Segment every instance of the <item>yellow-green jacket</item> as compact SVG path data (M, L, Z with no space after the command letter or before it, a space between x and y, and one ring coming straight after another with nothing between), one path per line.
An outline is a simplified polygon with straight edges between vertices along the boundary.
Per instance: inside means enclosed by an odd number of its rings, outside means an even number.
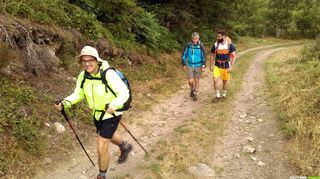
M122 108L124 103L128 100L129 96L129 91L127 87L118 75L114 70L108 70L106 74L106 80L111 89L114 91L117 97L115 97L113 93L109 90L106 93L106 88L102 81L103 80L98 80L86 79L83 85L83 88L80 87L82 82L84 78L85 71L82 71L79 75L77 79L76 87L73 93L69 96L65 98L62 102L65 108L69 108L73 105L81 101L86 98L87 102L92 110L92 114L96 120L99 120L101 113L100 111L105 109L106 104L115 109L119 109ZM105 60L99 68L103 70L109 67L108 63ZM106 113L102 119L107 119L114 117L110 114ZM98 73L91 76L93 77L100 78L101 76L100 72ZM122 114L122 112L115 112L116 117L117 116Z

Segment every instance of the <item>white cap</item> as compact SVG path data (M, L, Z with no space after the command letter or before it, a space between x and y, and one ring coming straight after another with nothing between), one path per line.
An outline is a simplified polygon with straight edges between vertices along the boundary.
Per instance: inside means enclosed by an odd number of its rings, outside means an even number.
M77 56L75 57L80 59L82 57L80 56L88 55L92 56L96 58L98 62L102 62L104 61L100 58L98 53L96 49L90 46L84 46L81 51L79 56Z
M192 34L192 38L199 38L199 34L197 32L193 32Z

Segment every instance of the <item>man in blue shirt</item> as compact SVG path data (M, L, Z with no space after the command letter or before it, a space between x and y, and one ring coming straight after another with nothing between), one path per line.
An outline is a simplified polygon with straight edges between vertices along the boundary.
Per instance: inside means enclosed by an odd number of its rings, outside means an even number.
M201 77L202 71L205 71L204 70L206 66L206 56L204 44L200 42L199 37L200 39L198 32L193 32L192 35L191 42L188 42L182 54L182 62L184 70L187 71L188 80L191 92L190 93L190 97L192 97L194 101L197 101L197 93L199 90L199 81Z

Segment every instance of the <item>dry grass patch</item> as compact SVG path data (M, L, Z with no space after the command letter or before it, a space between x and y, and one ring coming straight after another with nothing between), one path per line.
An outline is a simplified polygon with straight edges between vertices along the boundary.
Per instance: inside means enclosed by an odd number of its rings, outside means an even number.
M292 161L300 170L300 175L320 175L320 139L320 107L320 73L319 56L317 56L318 50L312 50L313 45L310 45L304 48L303 54L301 54L301 48L292 48L275 54L268 62L266 66L268 86L270 90L270 95L278 112L279 116L284 128L291 140L288 151L289 149ZM314 55L309 56L312 52Z

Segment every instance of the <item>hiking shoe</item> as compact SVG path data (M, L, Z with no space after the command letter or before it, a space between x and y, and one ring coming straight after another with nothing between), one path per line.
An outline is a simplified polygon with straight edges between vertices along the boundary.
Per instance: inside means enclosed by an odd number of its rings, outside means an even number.
M193 101L197 101L198 100L197 95L195 95L191 98L193 98Z
M97 179L106 179L106 176L101 176L99 173L97 176Z
M195 94L194 92L196 91L192 90L191 89L190 96L191 97L193 98Z
M127 159L129 154L131 151L133 147L132 145L126 142L124 147L122 148L120 148L121 153L118 159L118 163L120 164L126 162Z

